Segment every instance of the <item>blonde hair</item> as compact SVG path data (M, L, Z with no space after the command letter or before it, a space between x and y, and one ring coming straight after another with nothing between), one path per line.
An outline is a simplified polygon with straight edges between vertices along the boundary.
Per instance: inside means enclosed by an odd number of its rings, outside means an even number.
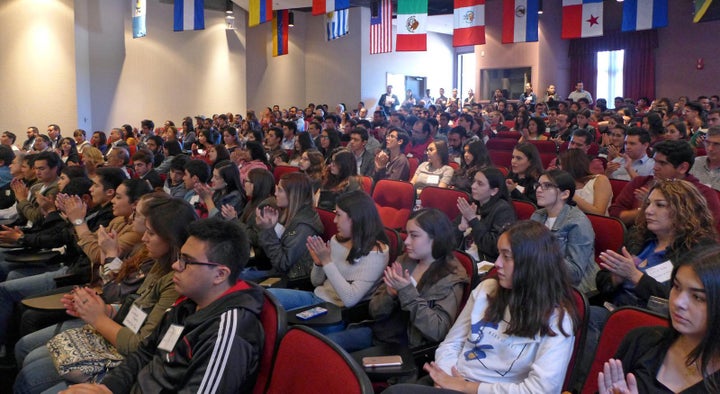
M82 156L84 161L91 161L95 163L100 163L105 162L101 151L95 147L91 146L87 146L83 151Z

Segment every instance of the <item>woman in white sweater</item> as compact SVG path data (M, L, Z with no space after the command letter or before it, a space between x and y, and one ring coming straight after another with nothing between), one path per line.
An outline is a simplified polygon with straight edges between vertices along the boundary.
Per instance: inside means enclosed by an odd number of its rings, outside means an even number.
M270 289L271 293L277 298L286 310L290 310L327 302L343 307L351 307L365 299L369 299L379 284L385 268L388 264L389 254L388 240L375 205L371 197L362 191L352 191L339 196L337 200L335 221L338 232L327 244L318 236L308 237L307 246L313 258L314 264L311 274L311 280L315 288L314 292L286 289Z
M557 393L561 390L574 342L574 329L577 325L577 315L567 273L562 263L562 254L550 231L542 224L523 220L511 226L498 240L499 257L496 261L497 279L484 280L472 293L466 305L435 354L435 361L424 365L436 388L411 385L392 386L386 393L420 393L452 390L469 393Z

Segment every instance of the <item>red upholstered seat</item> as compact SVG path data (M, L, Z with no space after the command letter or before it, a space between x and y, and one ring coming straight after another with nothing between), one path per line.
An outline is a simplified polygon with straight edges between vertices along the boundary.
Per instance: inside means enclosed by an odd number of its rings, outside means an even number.
M537 208L533 203L527 201L515 200L511 200L516 213L518 220L528 220Z
M382 221L384 226L394 229L400 229L404 228L410 214L414 205L415 197L415 191L413 185L408 182L384 179L377 182L373 191L372 197L375 202Z
M265 392L272 372L275 354L277 350L281 340L287 329L286 312L277 300L269 292L264 291L265 298L260 315L260 320L265 334L263 350L260 359L260 363L259 370L255 386L253 390L253 394L260 394Z
M267 393L272 394L281 394L292 393L296 394L313 393L339 393L350 394L373 393L372 384L362 368L343 349L319 333L307 327L300 325L291 327L281 341L276 357L272 375Z
M280 178L286 173L296 172L299 171L299 168L295 166L281 165L275 167L273 171L273 173L276 183L279 182Z
M458 198L463 198L471 202L471 197L465 192L459 190L430 186L426 186L423 190L420 196L421 204L423 208L435 208L443 212L452 221L460 214L457 205Z

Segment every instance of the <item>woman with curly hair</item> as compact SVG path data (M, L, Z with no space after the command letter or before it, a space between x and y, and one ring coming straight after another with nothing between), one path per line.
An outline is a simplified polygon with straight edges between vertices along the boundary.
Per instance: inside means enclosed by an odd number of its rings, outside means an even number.
M464 153L460 168L454 172L451 182L453 188L471 193L471 187L473 183L473 177L476 172L484 168L490 167L493 165L486 147L482 141L474 141L464 146Z
M598 289L603 297L617 306L630 305L646 307L650 297L655 296L667 299L670 291L670 277L659 273L670 271L688 251L700 245L716 243L717 235L712 215L702 194L690 182L679 180L659 181L651 188L641 208L636 220L636 225L628 243L619 253L610 249L600 254L602 270L597 274L596 280Z
M301 155L299 165L301 171L306 173L311 180L313 188L313 193L317 192L320 187L325 169L324 158L321 152L315 149L311 149L306 151Z
M346 149L342 148L333 153L332 159L326 168L322 185L317 195L317 207L333 211L335 210L336 202L337 197L341 194L347 192L361 189L362 183L360 179L357 175L357 165L354 155Z

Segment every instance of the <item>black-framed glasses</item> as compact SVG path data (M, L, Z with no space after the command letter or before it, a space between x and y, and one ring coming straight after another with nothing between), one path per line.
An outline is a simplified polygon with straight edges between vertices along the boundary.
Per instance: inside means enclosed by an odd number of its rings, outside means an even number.
M540 189L542 189L542 191L547 191L554 188L558 188L558 185L548 182L543 182L541 183L537 183L533 186L535 186L535 190Z
M224 264L221 264L212 262L208 262L192 261L187 259L187 256L181 255L183 254L178 254L176 261L177 261L180 271L184 271L188 265L193 265L216 266L224 266Z

